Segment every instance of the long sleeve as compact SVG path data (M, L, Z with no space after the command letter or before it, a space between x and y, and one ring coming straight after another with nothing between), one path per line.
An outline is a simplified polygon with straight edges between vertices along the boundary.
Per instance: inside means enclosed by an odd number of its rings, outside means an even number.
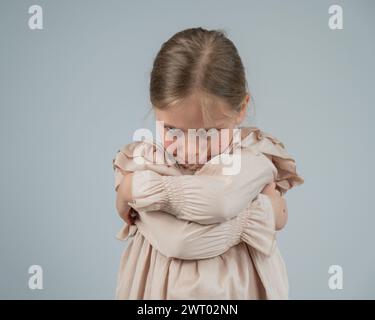
M198 174L194 175L166 176L157 173L151 170L142 170L134 172L132 186L133 200L127 203L137 211L153 211L158 210L167 212L174 215L179 219L197 222L203 224L211 224L229 220L236 216L242 210L257 196L266 185L274 180L277 170L270 160L260 152L254 152L249 149L241 149L239 170L231 174L223 175L220 166L211 165L209 175Z
M251 247L265 255L271 255L276 245L276 236L274 216L272 205L269 198L265 195L259 194L254 201L250 203L235 217L225 222L208 225L204 225L197 223L178 219L174 216L160 211L149 212L145 211L141 211L135 225L125 225L124 229L119 233L118 238L124 240L138 231L149 241L152 246L165 256L175 258L191 260L210 258L222 254L231 247L243 241L250 245Z

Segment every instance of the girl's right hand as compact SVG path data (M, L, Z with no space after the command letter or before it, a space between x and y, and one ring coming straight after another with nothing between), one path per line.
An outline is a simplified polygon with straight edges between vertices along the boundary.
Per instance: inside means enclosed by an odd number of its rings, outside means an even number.
M284 197L280 195L282 194L276 189L276 184L277 183L273 182L269 184L260 192L263 194L267 195L270 199L271 200L275 216L276 227L276 231L282 229L285 225L287 221L288 213L286 201Z

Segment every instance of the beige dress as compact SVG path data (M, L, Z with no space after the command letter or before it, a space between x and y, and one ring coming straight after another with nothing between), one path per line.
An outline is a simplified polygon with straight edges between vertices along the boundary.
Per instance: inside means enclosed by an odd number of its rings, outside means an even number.
M123 178L123 171L134 171L132 191L134 200L128 204L140 214L134 225L125 225L117 235L118 239L130 241L121 258L116 293L116 299L287 299L289 288L286 268L277 245L274 215L270 199L260 192L265 185L275 180L278 189L283 194L292 187L303 183L303 178L297 174L294 159L287 153L283 144L279 140L255 127L242 128L242 139L239 144L234 143L226 155L233 163L214 162L219 156L213 158L197 171L186 170L175 164L161 163L156 160L156 151L164 151L156 142L138 141L126 145L118 151L113 161L116 191ZM240 152L240 166L235 165L233 149ZM223 171L224 167L230 171Z

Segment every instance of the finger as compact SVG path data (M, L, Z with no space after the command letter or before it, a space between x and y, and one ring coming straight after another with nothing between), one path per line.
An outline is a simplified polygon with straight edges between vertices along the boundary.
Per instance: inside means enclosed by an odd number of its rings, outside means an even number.
M133 223L133 222L130 216L126 217L125 216L125 220L128 225L134 224Z

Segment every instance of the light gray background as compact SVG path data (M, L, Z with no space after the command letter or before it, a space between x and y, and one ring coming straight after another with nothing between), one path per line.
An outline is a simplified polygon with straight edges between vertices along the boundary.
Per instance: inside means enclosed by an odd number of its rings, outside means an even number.
M126 244L113 238L123 223L116 213L112 160L118 148L132 141L132 133L139 127L154 129L153 116L147 113L150 107L148 85L152 62L162 43L176 32L189 27L223 28L236 45L245 65L250 89L255 99L256 113L252 115L249 124L256 125L278 137L297 161L297 168L306 183L287 194L290 218L287 227L279 235L280 248L287 265L290 281L290 298L295 299L375 298L375 256L373 231L375 222L372 197L374 174L373 169L374 107L375 5L373 1L74 1L41 0L27 1L1 0L0 5L0 141L1 151L0 298L43 299L113 299L120 256ZM344 9L344 30L333 31L328 28L328 6L339 3ZM34 264L42 265L44 272L44 290L28 290L28 267ZM334 264L342 265L344 272L344 289L333 291L328 288L328 267ZM44 10L44 31L28 29L28 7L38 3Z

